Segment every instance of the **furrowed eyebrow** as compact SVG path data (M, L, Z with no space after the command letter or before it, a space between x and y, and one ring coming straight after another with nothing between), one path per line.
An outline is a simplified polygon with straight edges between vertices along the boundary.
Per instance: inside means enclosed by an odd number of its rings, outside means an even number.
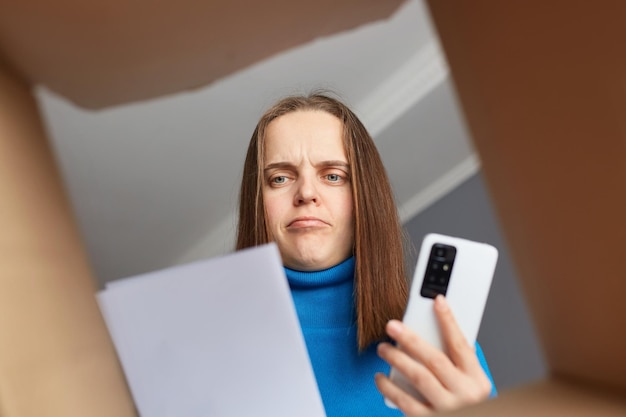
M347 162L340 160L329 160L327 161L323 161L315 165L319 167L341 167L345 169L349 169L349 165ZM283 168L294 168L294 164L287 162L278 162L272 163L267 165L264 169L264 171Z
M323 161L318 164L319 166L326 167L341 167L347 169L349 169L349 165L347 162L339 160L330 160L328 161Z
M279 162L275 163L272 163L267 165L264 169L264 171L273 170L271 169L288 168L292 168L295 166L294 165L288 162Z

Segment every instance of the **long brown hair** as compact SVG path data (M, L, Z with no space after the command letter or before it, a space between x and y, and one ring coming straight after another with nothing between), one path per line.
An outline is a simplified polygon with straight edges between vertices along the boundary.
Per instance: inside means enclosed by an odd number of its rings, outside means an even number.
M359 349L363 349L373 342L387 338L384 329L387 321L393 318L401 318L408 298L408 282L406 278L403 247L404 233L400 223L391 187L379 154L371 137L356 115L345 105L336 99L322 93L314 93L307 96L293 96L282 99L272 107L262 116L255 129L248 147L240 190L237 250L270 242L272 238L267 228L262 189L263 185L263 162L266 128L273 120L287 113L302 110L324 111L338 117L343 123L343 141L351 174L351 182L355 220L355 240L354 244L355 266L355 288L354 292L357 320Z

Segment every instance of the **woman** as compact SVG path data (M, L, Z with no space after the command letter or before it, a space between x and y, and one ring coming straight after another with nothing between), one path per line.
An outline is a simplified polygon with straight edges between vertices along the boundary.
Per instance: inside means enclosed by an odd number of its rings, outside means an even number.
M372 139L354 113L338 100L322 94L288 97L278 102L262 116L252 136L245 162L241 187L237 250L273 241L278 244L327 416L378 416L421 415L437 410L447 410L482 400L495 391L479 348L475 350L464 341L442 296L436 300L436 311L450 356L424 343L400 322L407 300L408 288L404 264L402 231L388 178ZM387 378L390 364L402 372L426 398L428 402L421 402L404 393ZM383 396L395 403L400 410L385 407ZM385 341L390 338L404 347L402 351Z

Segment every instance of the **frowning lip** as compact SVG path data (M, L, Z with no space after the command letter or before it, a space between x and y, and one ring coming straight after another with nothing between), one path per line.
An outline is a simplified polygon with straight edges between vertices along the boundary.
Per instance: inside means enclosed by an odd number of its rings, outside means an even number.
M287 228L304 228L319 227L328 226L328 223L316 217L310 216L300 216L292 220L287 224Z

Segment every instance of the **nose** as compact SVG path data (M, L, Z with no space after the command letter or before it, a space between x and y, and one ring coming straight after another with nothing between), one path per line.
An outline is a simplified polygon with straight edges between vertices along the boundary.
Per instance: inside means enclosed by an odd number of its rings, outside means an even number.
M318 204L320 200L320 197L318 193L317 185L314 180L310 178L300 177L298 180L298 186L295 193L294 198L294 204L297 205L312 203Z

